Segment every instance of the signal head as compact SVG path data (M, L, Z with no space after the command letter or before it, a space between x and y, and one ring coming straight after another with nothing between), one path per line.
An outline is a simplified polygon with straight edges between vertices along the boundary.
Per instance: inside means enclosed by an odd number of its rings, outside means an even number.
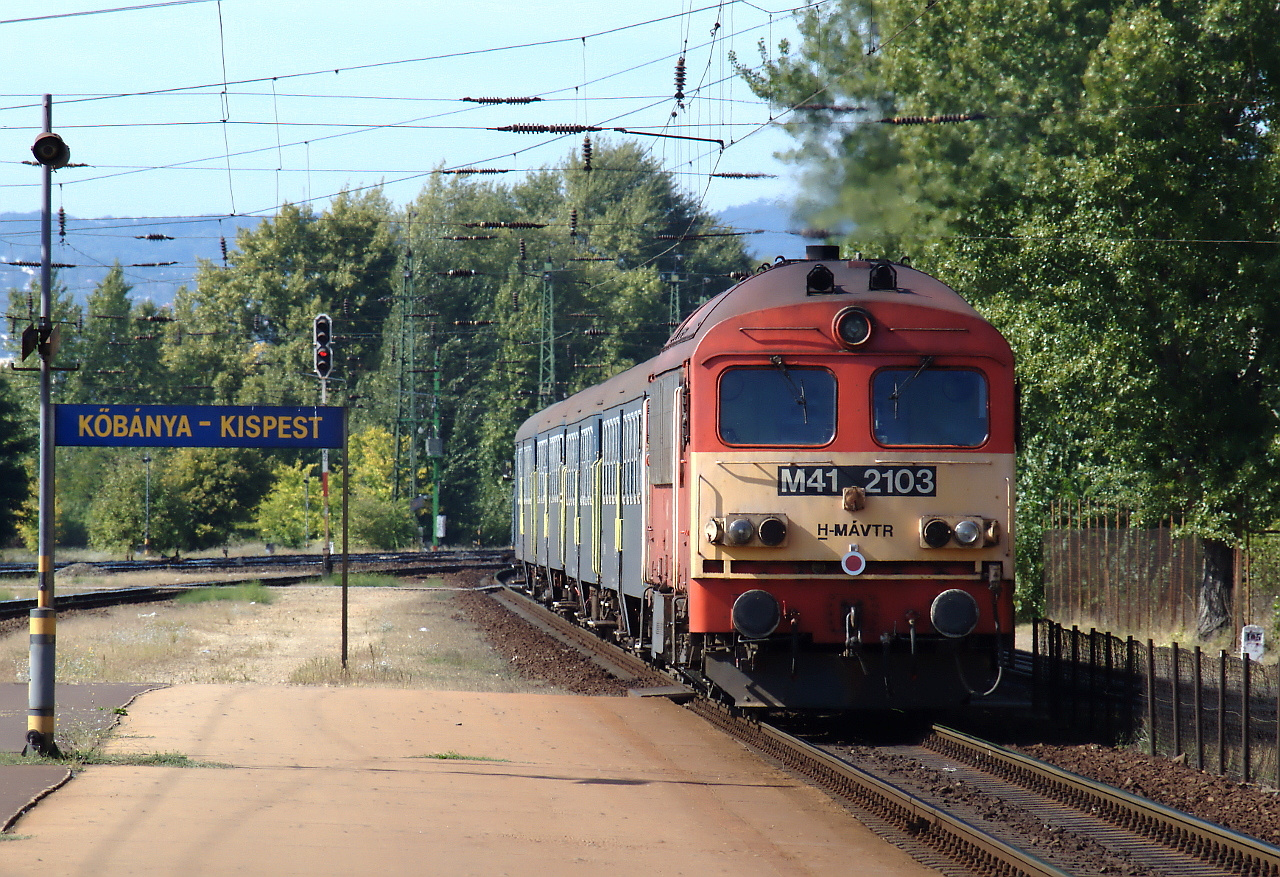
M69 148L58 134L45 132L38 135L31 148L31 152L39 164L54 169L65 167L69 163L70 157Z
M328 314L320 314L315 317L313 327L313 339L315 344L322 347L327 347L332 341L332 321Z

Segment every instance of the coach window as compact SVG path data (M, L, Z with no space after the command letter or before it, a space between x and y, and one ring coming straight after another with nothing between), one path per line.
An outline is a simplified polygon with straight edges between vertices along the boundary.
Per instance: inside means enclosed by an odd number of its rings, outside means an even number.
M876 373L873 379L873 426L875 438L880 444L902 446L943 446L976 447L984 444L989 434L988 388L985 376L979 371L930 368L928 359L918 367L885 369Z
M772 366L731 368L722 373L719 384L718 430L722 442L733 445L821 446L829 443L835 436L836 414L836 380L832 373L824 369L791 367L779 362Z

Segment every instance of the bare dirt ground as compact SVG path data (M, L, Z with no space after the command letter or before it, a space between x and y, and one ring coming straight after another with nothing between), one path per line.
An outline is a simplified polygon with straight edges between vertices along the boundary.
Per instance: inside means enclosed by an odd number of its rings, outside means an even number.
M60 682L267 683L402 686L479 691L559 690L551 685L527 680L488 646L476 625L468 621L458 604L456 592L449 589L349 588L347 666L342 668L341 591L336 587L293 586L270 589L271 603L215 602L192 604L152 604L70 614L58 618L57 677ZM0 680L25 682L29 655L25 631L19 627L0 641Z

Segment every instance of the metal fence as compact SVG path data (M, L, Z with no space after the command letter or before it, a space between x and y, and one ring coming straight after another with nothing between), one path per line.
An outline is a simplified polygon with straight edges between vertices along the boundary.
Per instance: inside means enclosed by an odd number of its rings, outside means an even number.
M1141 743L1150 754L1184 758L1192 766L1245 782L1259 782L1280 788L1280 667L1266 666L1219 651L1214 655L1178 646L1157 647L1152 640L1123 639L1094 629L1068 628L1054 622L1038 621L1033 624L1033 673L1039 708L1079 732L1114 743Z
M1181 535L1181 521L1144 522L1127 510L1061 502L1052 505L1043 524L1042 543L1045 615L1063 624L1098 628L1166 641L1196 630L1198 589L1203 575L1204 557L1198 538ZM1236 552L1232 607L1235 636L1245 624L1261 624L1271 640L1280 635L1280 534L1269 532L1249 536Z

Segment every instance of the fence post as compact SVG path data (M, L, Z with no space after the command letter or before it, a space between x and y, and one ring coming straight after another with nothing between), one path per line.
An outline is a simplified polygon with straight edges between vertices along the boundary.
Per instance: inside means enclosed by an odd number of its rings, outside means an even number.
M1126 680L1126 695L1127 713L1126 717L1128 730L1131 735L1138 722L1136 711L1138 683L1136 678L1137 672L1136 642L1132 635L1128 635L1126 642L1126 668L1125 672Z
M1155 688L1156 680L1154 656L1154 642L1150 637L1147 641L1147 712L1149 744L1149 754L1154 757L1157 753L1156 708L1156 693Z
M1031 667L1033 702L1033 709L1037 698L1040 682L1040 644L1039 640L1041 624L1041 618L1032 618L1032 633L1033 637L1032 648L1032 658Z
M1226 725L1226 710L1225 705L1226 683L1226 668L1227 654L1225 650L1220 650L1219 661L1219 670L1217 716L1218 728L1217 736L1218 750L1218 775L1225 776L1226 771L1225 739Z
M1060 625L1055 622L1049 622L1046 639L1047 663L1047 684L1049 699L1048 707L1050 716L1056 719L1059 713L1059 703L1058 692L1060 672L1060 645L1059 641Z
M1113 649L1115 638L1109 632L1105 634L1106 649L1105 654L1104 697L1104 738L1109 745L1114 745L1113 711L1114 707L1114 672Z
M1241 708L1242 722L1241 738L1242 752L1243 780L1246 784L1250 781L1251 765L1251 749L1250 706L1251 659L1248 652L1243 652L1242 657L1242 704Z
M1070 722L1073 727L1078 725L1079 662L1080 657L1079 640L1079 626L1073 624L1071 630L1070 673Z
M1204 758L1202 718L1203 701L1202 658L1201 648L1198 644L1194 649L1193 658L1195 679L1193 696L1194 700L1196 758L1197 769L1204 770Z
M1097 727L1095 709L1097 694L1096 687L1097 665L1097 629L1091 627L1089 633L1089 657L1088 680L1088 733L1092 736L1095 732Z
M1179 668L1180 652L1178 643L1174 641L1171 645L1171 691L1173 723L1173 749L1172 753L1175 757L1183 752L1180 724L1180 707L1181 703L1180 690L1180 673Z

